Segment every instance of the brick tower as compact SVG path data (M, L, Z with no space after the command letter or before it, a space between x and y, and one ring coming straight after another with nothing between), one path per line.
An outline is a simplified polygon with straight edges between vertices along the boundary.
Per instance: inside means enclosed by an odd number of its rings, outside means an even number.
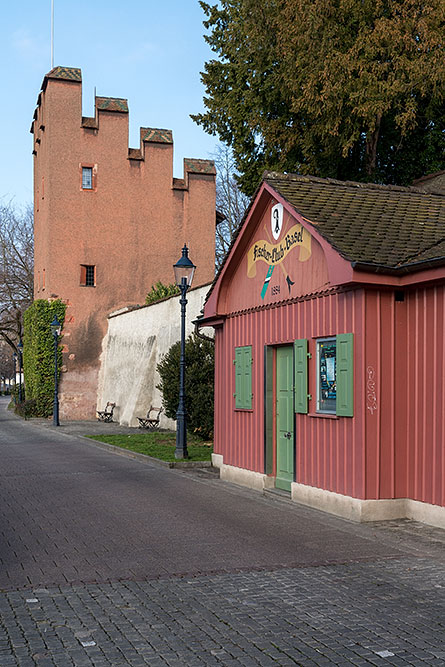
M171 130L140 128L140 148L128 148L128 108L126 99L95 97L95 117L82 117L82 82L80 69L55 67L44 78L31 128L34 139L35 272L34 293L36 299L63 299L67 305L63 343L64 366L60 389L60 416L79 419L94 417L101 345L110 312L132 304L143 304L147 293L157 280L167 284L173 282L173 265L180 256L183 243L187 242L193 260L197 267L194 285L206 284L214 277L215 167L210 160L184 159L184 179L173 178L173 143Z

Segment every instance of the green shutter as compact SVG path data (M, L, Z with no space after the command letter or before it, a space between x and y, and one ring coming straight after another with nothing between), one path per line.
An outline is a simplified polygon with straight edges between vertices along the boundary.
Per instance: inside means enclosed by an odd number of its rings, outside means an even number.
M252 350L251 346L235 347L235 409L251 409L252 403Z
M237 408L241 407L242 398L243 390L243 376L242 372L243 358L243 352L242 348L235 348L235 407Z
M353 417L353 333L336 335L336 381L337 387L336 406L336 415Z
M251 346L246 346L244 349L244 368L243 366L244 374L244 409L252 409L252 350Z
M308 413L308 357L307 353L308 347L308 343L307 339L300 339L295 341L294 342L294 363L295 385L294 397L296 413Z

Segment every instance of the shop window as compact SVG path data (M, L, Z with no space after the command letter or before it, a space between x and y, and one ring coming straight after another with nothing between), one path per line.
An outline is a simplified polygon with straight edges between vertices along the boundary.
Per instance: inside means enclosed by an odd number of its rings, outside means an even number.
M334 337L321 338L316 340L315 378L316 400L316 414L330 414L340 416L353 416L353 334L341 334ZM295 413L308 413L308 363L308 342L305 338L294 342L295 386Z
M93 171L92 167L82 167L82 189L89 190L93 189Z
M316 341L317 367L317 412L336 414L336 399L337 395L336 374L336 338L325 338Z
M81 265L80 286L95 286L96 282L96 273L94 265Z
M252 409L252 346L235 347L235 358L234 362L235 366L235 409Z

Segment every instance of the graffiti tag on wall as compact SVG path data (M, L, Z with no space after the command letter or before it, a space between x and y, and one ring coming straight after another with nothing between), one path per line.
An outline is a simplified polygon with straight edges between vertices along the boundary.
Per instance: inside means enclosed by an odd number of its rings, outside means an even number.
M377 400L376 388L375 371L372 366L368 366L366 371L367 377L366 385L367 399L367 408L372 415L376 412L378 407Z

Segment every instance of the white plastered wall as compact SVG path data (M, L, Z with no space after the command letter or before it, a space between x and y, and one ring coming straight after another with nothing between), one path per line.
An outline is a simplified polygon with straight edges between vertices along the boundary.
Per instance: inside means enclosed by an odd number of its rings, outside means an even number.
M161 407L162 397L156 386L160 381L156 368L162 357L176 341L180 340L180 325L181 313L178 295L152 305L130 309L109 315L107 335L103 339L98 388L97 409L103 410L108 401L116 403L114 419L123 425L138 426L137 417L145 416L150 406ZM200 313L210 285L206 285L187 292L186 331L187 337L194 329L192 322ZM161 413L161 428L175 429L175 422ZM201 329L201 333L212 336L213 329Z

